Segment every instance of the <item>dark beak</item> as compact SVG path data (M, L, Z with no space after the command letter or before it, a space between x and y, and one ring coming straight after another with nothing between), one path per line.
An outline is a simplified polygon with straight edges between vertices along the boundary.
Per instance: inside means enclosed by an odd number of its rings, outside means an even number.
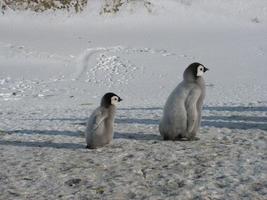
M204 72L208 71L209 69L205 67L204 68Z
M122 100L119 96L118 102L121 102L123 99Z

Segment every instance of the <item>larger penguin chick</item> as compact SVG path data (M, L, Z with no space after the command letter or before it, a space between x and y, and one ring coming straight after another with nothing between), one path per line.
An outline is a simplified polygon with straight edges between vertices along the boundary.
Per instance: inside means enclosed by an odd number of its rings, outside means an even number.
M117 95L113 93L107 93L102 97L100 106L94 110L90 117L89 117L85 134L86 138L87 148L92 148L90 149L101 147L111 142L113 138L113 133L114 119L116 110L116 106L118 102L122 101L122 99Z
M199 128L201 121L201 113L204 99L205 95L205 84L204 80L202 76L208 69L199 63L193 63L188 66L184 72L183 76L183 80L173 91L168 98L163 111L163 116L161 119L159 126L159 130L164 140L182 140L180 139L194 140L197 132Z

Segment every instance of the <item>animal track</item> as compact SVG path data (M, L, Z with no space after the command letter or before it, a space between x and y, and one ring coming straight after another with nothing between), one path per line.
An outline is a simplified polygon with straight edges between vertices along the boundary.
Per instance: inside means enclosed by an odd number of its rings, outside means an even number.
M135 66L128 60L123 59L118 56L109 56L105 54L100 54L97 58L97 64L87 72L87 82L92 82L98 84L102 84L107 86L110 87L114 84L127 84L129 80L130 79L134 78L133 76L133 72L139 69Z
M39 52L33 49L28 48L22 45L11 44L1 43L0 41L0 55L4 55L8 58L14 58L14 57L18 58L35 59L37 58L42 60L43 59L49 59L66 62L71 62L72 56L64 56L55 54L51 54L47 52Z
M134 78L133 72L137 71L139 69L136 65L125 58L118 56L119 53L129 55L138 54L141 56L152 55L156 55L158 54L164 57L168 56L179 57L177 58L195 59L195 57L183 54L178 54L171 52L166 51L168 50L163 49L141 48L135 48L119 46L113 47L103 47L86 49L77 60L77 70L74 76L74 80L86 80L87 82L100 83L110 86L115 83L122 84L127 84L130 78ZM94 61L95 58L97 62L91 69L90 66L90 62ZM86 77L83 75L86 74Z

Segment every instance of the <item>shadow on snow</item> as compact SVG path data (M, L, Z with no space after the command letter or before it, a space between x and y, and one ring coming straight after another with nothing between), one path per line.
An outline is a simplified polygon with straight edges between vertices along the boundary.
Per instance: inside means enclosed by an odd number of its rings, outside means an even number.
M216 111L223 111L240 112L245 112L249 111L254 112L256 111L267 112L267 107L261 106L205 106L204 105L203 110ZM163 107L135 107L131 108L118 108L118 110L130 110L128 111L135 110L163 110Z
M37 135L35 134L42 135L52 135L57 136L57 135L77 137L82 137L81 134L81 132L75 131L77 132L71 131L66 131L50 130L22 130L24 129L21 130L7 131L8 134L12 134L16 133L28 135Z
M59 143L47 142L29 141L8 141L0 140L0 145L14 146L21 147L28 147L47 148L65 149L83 149L85 148L85 144L66 143Z
M120 119L121 118L117 119L116 118L115 123L122 124L138 124L151 125L155 125L159 124L159 120L155 119L146 119L130 118L122 118Z
M203 116L202 121L202 126L221 128L238 129L246 130L247 129L260 129L266 131L267 129L267 117L263 116L250 116L240 115L224 116L217 115L213 116ZM60 135L67 136L82 137L79 131L69 131L47 130L15 130L7 132L11 134L15 133L28 134L53 135ZM220 107L204 106L203 110L215 111L219 111L248 112L253 112L258 111L263 112L267 112L267 107L259 107L237 106L238 107L224 106ZM159 119L151 119L129 118L119 118L119 116L115 119L115 123L122 124L136 124L157 126L159 123ZM70 121L72 124L86 126L86 118L46 118L44 119L38 119L38 120L63 121ZM139 133L115 133L115 138L136 139L146 139L150 137L145 134ZM123 110L127 111L136 110L144 111L148 110L150 111L157 110L162 110L162 108L160 107L137 108L120 108L117 110ZM151 139L152 138L158 138L158 135L151 135Z
M141 132L139 133L121 133L115 132L114 137L114 139L121 139L138 140L162 140L162 137L160 135L152 134L146 134Z

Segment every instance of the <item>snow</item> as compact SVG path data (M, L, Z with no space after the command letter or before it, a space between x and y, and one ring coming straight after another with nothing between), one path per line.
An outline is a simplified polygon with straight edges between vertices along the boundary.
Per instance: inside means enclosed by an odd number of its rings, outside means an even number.
M100 1L93 0L84 13L74 15L62 12L55 13L49 12L38 14L30 12L8 12L0 16L0 168L0 199L143 199L264 199L266 195L267 165L266 159L267 103L267 55L267 1L232 0L228 1L216 0L178 0L152 1L151 13L139 3L122 7L122 11L116 15L99 16ZM173 89L182 79L182 73L189 64L196 61L211 69L204 76L207 87L202 126L198 134L200 141L186 142L162 141L158 131L158 124L166 98ZM96 150L86 150L83 133L86 121L93 109L97 107L103 94L110 91L114 92L125 100L118 106L115 127L115 137L112 144Z

